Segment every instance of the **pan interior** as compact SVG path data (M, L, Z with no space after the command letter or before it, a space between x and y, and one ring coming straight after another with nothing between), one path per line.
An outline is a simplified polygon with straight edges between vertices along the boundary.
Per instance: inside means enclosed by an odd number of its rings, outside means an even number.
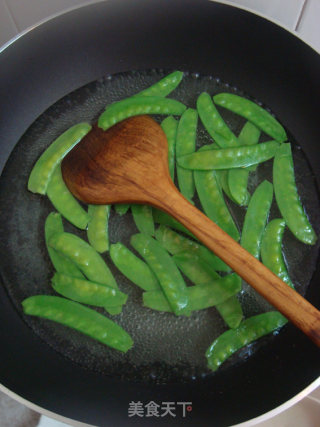
M14 149L6 165L1 179L0 192L1 209L0 218L2 227L0 244L3 255L1 266L1 277L10 297L18 312L39 337L61 354L88 369L127 380L163 383L189 381L212 374L207 368L204 353L211 342L220 334L227 329L217 311L213 308L193 313L190 317L176 317L172 314L153 311L142 306L142 291L126 279L113 265L108 254L103 256L118 282L120 289L130 296L120 315L113 319L133 336L134 348L124 355L63 326L42 319L23 316L20 302L26 297L37 294L55 294L49 282L54 272L45 248L44 237L44 223L47 215L55 209L47 198L27 192L28 176L36 160L46 147L60 134L74 124L83 121L94 122L107 104L128 97L149 86L169 72L162 70L150 70L123 73L106 77L83 87L63 98L42 114L23 136ZM316 266L318 246L307 246L298 241L286 229L283 248L290 275L299 293L305 293ZM303 204L318 235L320 220L319 197L313 174L299 143L288 130L289 141L293 143L296 180ZM244 95L239 89L222 82L217 78L186 73L182 83L170 96L183 102L189 107L194 108L197 97L201 92L206 91L211 94L226 91ZM109 224L111 244L120 241L129 246L130 236L137 232L130 213L121 217L112 210ZM240 297L246 317L270 310L270 306L244 282ZM268 336L245 348L223 365L221 369L227 369L233 365L241 363L262 345L272 345L273 337ZM257 185L265 179L272 181L272 160L259 166L256 173L250 175L249 189L251 193ZM223 117L237 135L245 121L223 110ZM228 201L227 202L241 231L245 210ZM198 133L198 147L212 142L199 122ZM65 229L86 239L86 234L64 221ZM269 219L282 217L274 201ZM244 94L252 99L252 94ZM199 201L194 200L199 208Z

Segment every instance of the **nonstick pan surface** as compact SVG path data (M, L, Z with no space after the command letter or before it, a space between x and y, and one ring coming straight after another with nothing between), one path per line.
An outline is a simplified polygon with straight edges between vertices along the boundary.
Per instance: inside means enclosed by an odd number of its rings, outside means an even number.
M319 55L288 32L260 18L235 8L209 2L208 1L171 1L108 2L92 5L54 19L22 37L0 54L1 76L1 127L3 163L26 129L31 125L8 162L2 178L1 203L2 214L1 273L6 289L1 288L0 330L2 343L0 377L2 385L28 400L59 414L96 425L182 425L229 425L249 419L270 410L297 394L319 376L319 350L290 324L274 338L265 340L245 362L234 363L214 375L202 375L202 368L190 376L190 359L186 365L181 362L178 370L163 373L162 365L149 366L146 341L146 364L135 365L110 363L111 352L105 365L100 357L98 365L92 362L87 342L80 342L81 351L66 354L57 347L60 330L48 339L47 329L42 325L37 331L21 315L12 288L15 276L18 280L16 293L25 292L29 282L41 288L39 277L49 279L50 271L39 271L37 262L27 263L22 251L33 247L35 260L42 256L38 238L42 230L38 230L31 235L17 233L21 228L34 230L34 224L41 224L50 206L36 196L28 194L23 184L28 166L39 147L36 143L41 133L48 139L43 144L49 143L50 137L89 110L94 118L104 101L99 97L94 105L86 104L87 97L108 81L112 84L125 76L117 73L145 69L145 82L166 71L161 70L181 69L189 72L188 78L197 82L204 76L213 76L222 85L226 82L265 104L278 116L305 154L297 154L308 171L301 174L308 190L313 189L314 219L318 222L317 212L319 177L319 160L317 115L319 94ZM155 419L128 418L129 401L192 402L192 411L185 417ZM316 268L307 290L306 297L319 307L319 272ZM312 274L317 253L306 254L307 263L295 267L297 272L308 281ZM45 110L67 94L90 83L94 82L60 101L35 121ZM79 108L70 117L70 105L78 102ZM9 274L11 279L11 291L6 283ZM111 79L100 79L107 75L117 75ZM171 337L173 347L180 343ZM14 246L17 257L10 257Z

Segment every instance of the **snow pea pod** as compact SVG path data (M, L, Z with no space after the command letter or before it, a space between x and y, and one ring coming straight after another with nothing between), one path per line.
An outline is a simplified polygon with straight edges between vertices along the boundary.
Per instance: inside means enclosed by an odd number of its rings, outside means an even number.
M118 214L122 216L123 215L129 210L130 206L130 204L116 204L115 206L114 204L115 210Z
M242 307L236 295L234 295L222 302L216 305L216 308L223 319L228 326L232 329L237 328L241 322L243 318L243 314Z
M143 305L148 308L159 311L166 312L170 312L174 313L165 295L162 291L146 291L148 292L143 292L142 296L143 300ZM189 295L189 286L187 289Z
M109 248L108 222L110 211L111 205L89 205L88 209L88 213L90 217L87 230L87 234L88 240L91 245L97 252L102 253L106 252Z
M206 355L208 363L208 367L214 371L216 371L221 364L234 353L241 348L263 336L273 332L287 323L287 319L278 312L276 311L270 311L272 312L263 313L249 318L243 321L238 328L226 331L215 340L206 351Z
M70 233L62 233L58 234L54 234L49 240L49 245L66 257L75 263L77 267L81 270L88 279L96 283L112 287L118 289L117 284L110 270L103 259L93 247L77 236ZM108 308L109 313L115 315L121 313L121 306L117 307L112 307Z
M219 113L216 107L212 101L211 97L208 93L204 92L197 98L197 109L201 120L205 128L209 134L217 144L221 147L227 147L238 146L238 142L236 137L226 124Z
M168 143L168 163L170 175L172 180L174 181L175 171L175 162L176 140L176 135L178 126L178 122L171 116L169 116L162 121L161 126L166 135L166 136Z
M212 284L212 292L214 293L216 289L220 287L220 280L221 278L217 272L208 264L195 254L185 251L187 252L181 252L173 256L173 259L183 273L196 285ZM233 292L236 293L241 290L241 277L235 274L230 274L232 275L224 276L224 278L228 277L233 283L237 283L237 291ZM235 313L239 312L238 307L234 305ZM222 307L222 312L224 311L226 313L227 308ZM219 294L221 291L219 288L217 291ZM242 317L242 309L241 314L240 321ZM223 300L227 300L227 296L226 298ZM230 317L228 313L227 316ZM238 317L238 314L235 315ZM223 284L225 282L221 282Z
M63 296L78 302L99 307L104 307L108 309L113 306L117 307L117 306L125 304L127 300L127 295L120 291L114 288L83 279L77 278L61 273L55 273L52 279L52 285L55 291Z
M261 132L259 128L249 121L247 121L242 128L239 134L238 139L239 145L253 145L257 144L260 138Z
M212 267L195 254L185 251L187 252L181 252L173 256L173 259L181 270L195 285L200 286L204 284L210 284L212 287L211 292L213 296L216 294L221 295L220 282L221 277L212 268ZM237 327L241 321L243 317L242 307L238 300L238 299L233 295L241 290L241 278L234 274L225 277L232 278L233 282L237 284L237 290L231 295L226 296L223 301L220 301L214 304L227 325L232 328Z
M247 206L250 199L250 194L247 189L249 175L249 171L245 168L241 169L242 168L237 168L233 169L229 169L227 177L228 181L228 187L232 196L233 200L240 206Z
M145 205L133 204L135 205L131 205L131 210L134 220L135 223L138 229L141 233L149 234L150 235L154 235L155 231L154 223L153 219L152 208L151 206Z
M189 307L192 311L205 309L216 305L229 298L240 290L241 286L241 279L235 273L218 279L209 284L205 284L194 286L190 286L187 288L189 303ZM143 293L143 305L150 308L160 311L173 312L164 294L160 291L149 291Z
M245 249L258 259L260 256L260 252L261 242L267 220L269 214L273 196L273 185L266 180L257 187L250 200L245 217L240 244Z
M212 281L220 278L219 274L207 263L200 258L197 254L189 251L184 251L176 254L172 257L174 261L179 268L185 276L192 281L195 285L199 285L206 284Z
M98 126L104 130L106 130L117 123L127 118L138 115L147 114L181 115L186 110L186 106L175 100L167 98L154 96L141 96L137 97L127 98L110 105L106 109L100 116L98 120Z
M181 81L183 77L183 72L179 71L174 71L162 79L151 86L140 92L133 97L146 96L159 96L164 97L168 95L178 86Z
M195 236L179 222L172 217L168 214L155 208L153 208L153 216L155 223L157 223L161 225L167 226L178 231L180 231L190 236L191 237L195 238Z
M133 341L129 334L118 325L106 317L87 307L75 302L60 297L43 295L37 295L25 299L22 303L23 309L25 314L45 318L57 322L81 332L102 343L123 352L127 352L133 345Z
M60 164L58 164L56 168L53 172L49 181L47 188L47 195L53 205L62 215L65 218L71 223L77 227L81 229L86 229L90 216L82 207L79 203L73 196L67 187L64 181L62 176Z
M218 225L235 240L239 240L239 232L227 207L217 178L214 170L208 171L200 171L196 170L194 173L195 184L200 201L204 211L207 216ZM210 153L213 151L220 151L218 150L207 150L206 145L198 151L203 152Z
M111 272L101 256L97 253L93 247L76 235L65 232L63 233L52 235L49 241L49 245L74 262L85 275L91 281L117 289L118 287L116 282Z
M172 309L176 315L190 315L190 310L188 307L188 300L187 287L177 267L172 259L163 247L155 240L151 237L143 234L137 234L131 237L131 244L139 254L143 257L158 279L161 287Z
M229 170L215 170L216 177L219 184L224 193L228 196L227 197L235 203L237 203L236 202L231 193L229 188L228 179L228 174Z
M220 93L213 97L215 103L220 106L225 108L245 118L254 124L264 132L279 142L284 142L287 138L286 132L280 123L269 113L264 109L255 103L247 99L240 96L228 93Z
M147 264L135 255L126 247L121 243L119 242L110 246L110 256L113 262L116 266L121 272L121 273L138 286L144 290L148 291L157 290L161 290L158 280L153 272Z
M278 150L275 157L273 168L273 178L276 200L280 211L288 227L298 240L302 241L303 243L312 245L316 243L317 237L305 213L299 197L295 181L293 161L290 144L283 144Z
M215 170L216 174L216 177L219 184L224 193L228 196L229 199L235 202L230 192L229 186L228 183L228 171L227 169L225 170ZM213 144L206 145L201 147L201 151L212 150L214 149L218 151L219 147L217 144L213 143Z
M174 255L183 252L188 252L194 255L196 255L201 259L210 265L211 268L218 271L222 271L226 272L230 271L230 267L225 264L222 260L215 255L208 249L202 245L198 242L189 239L177 233L165 226L161 225L156 231L155 235L160 244L170 253Z
M222 169L227 169L245 167L256 164L261 163L273 158L280 144L275 141L271 141L249 146L244 146L228 148L224 148L219 150L211 150L207 152L202 152L198 150L197 152L178 158L178 165L187 169L203 170Z
M261 131L257 126L252 123L248 121L244 125L238 137L239 145L254 145L258 143L260 138L261 132ZM248 171L253 172L257 169L258 165L251 165L253 166L248 166Z
M282 219L275 219L270 221L266 228L262 238L261 247L261 256L263 264L268 268L275 274L291 287L294 288L293 284L289 276L285 263L282 252L282 240L285 227L285 221Z
M249 174L250 171L249 168L236 168L228 170L228 185L231 194L234 200L241 206L246 206L248 203L250 198L250 194L247 189ZM240 146L254 145L258 143L261 133L259 129L254 125L248 121L243 127L239 135L238 140Z
M176 154L177 158L194 152L196 145L196 135L198 119L198 114L196 110L190 108L185 111L182 115L179 122L176 137ZM194 195L195 187L193 175L192 171L184 169L177 165L177 172L178 184L181 192L188 200L192 200Z
M103 285L109 286L113 288L118 289L117 283L108 267L102 258L95 249L86 242L77 236L70 233L53 234L48 241L49 246L51 247L71 261L79 268L90 281ZM111 314L115 315L121 313L121 306L116 307L112 306L110 308L105 307L109 312Z
M45 223L45 240L47 249L52 263L56 271L75 277L80 278L85 278L81 272L74 262L67 258L51 247L50 247L48 243L51 237L55 234L59 234L65 231L64 230L61 215L61 214L53 212L47 216Z
M91 126L87 123L80 123L73 126L63 133L54 141L50 145L42 154L37 161L34 166L29 177L28 184L28 190L32 192L44 195L46 192L48 183L55 168L72 148L91 130Z

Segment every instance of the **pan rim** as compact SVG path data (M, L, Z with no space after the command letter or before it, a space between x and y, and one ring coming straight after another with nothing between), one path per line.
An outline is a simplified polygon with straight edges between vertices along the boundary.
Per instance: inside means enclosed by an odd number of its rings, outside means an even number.
M290 399L286 402L258 417L249 420L236 426L250 426L262 421L266 420L282 412L297 403L313 391L317 387L320 385L320 377L319 377L295 396ZM55 18L81 8L98 3L106 2L108 0L96 0L92 2L89 1L83 4L72 7L62 12L56 13L21 32L0 48L0 53L20 38L34 29L50 21ZM90 426L89 424L85 424L62 416L53 412L47 410L23 398L0 384L0 390L12 397L16 400L24 404L32 409L37 408L38 412L48 415L58 420L69 422L72 421L72 425L81 426ZM290 33L299 39L304 43L313 49L316 53L320 53L297 33L291 30L276 20L266 16L245 6L239 6L229 1L219 0L207 0L209 1L222 4L246 11L251 13L277 25Z
M255 426L262 422L269 420L274 417L293 407L295 405L300 402L314 391L320 386L320 375L317 379L296 395L287 401L273 409L257 417L248 420L242 423L231 426L232 427L250 427ZM26 399L4 386L0 382L0 391L28 408L37 412L42 415L50 417L58 421L70 424L75 427L96 427L94 425L80 422L51 411L44 408Z
M62 11L54 13L45 18L42 19L35 24L28 27L20 32L10 39L0 47L0 54L6 49L8 48L19 39L35 29L58 17L78 9L99 3L107 2L109 0L95 0L93 1L87 0L84 4L72 6ZM275 18L273 18L253 9L248 6L236 4L229 0L205 0L208 1L226 5L232 7L246 11L267 20L276 25L287 31L304 43L320 55L320 51L307 40L302 37L297 31L291 29L285 25L279 20Z

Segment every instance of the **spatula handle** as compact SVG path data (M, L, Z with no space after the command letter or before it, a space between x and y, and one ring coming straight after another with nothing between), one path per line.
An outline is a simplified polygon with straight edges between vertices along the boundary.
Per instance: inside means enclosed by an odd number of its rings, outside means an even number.
M305 333L316 345L320 347L320 312L304 298L275 275L266 267L242 247L218 226L190 203L173 187L171 187L171 192L161 199L164 201L158 206L180 222L211 250L227 264L260 294L285 316L289 320Z

